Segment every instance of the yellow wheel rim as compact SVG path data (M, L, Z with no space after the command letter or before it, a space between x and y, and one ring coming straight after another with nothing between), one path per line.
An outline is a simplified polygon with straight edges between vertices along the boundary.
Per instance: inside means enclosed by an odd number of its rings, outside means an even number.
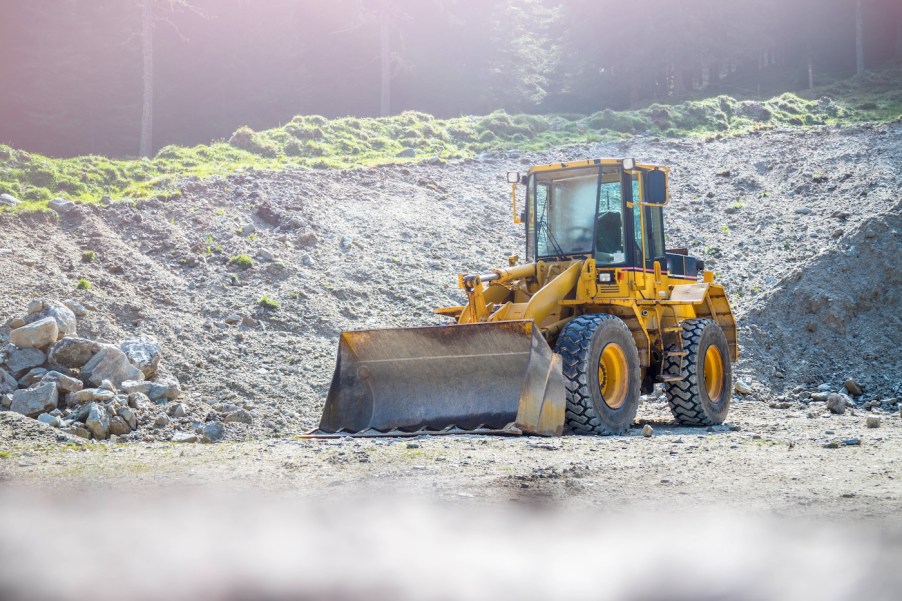
M704 369L704 381L708 397L713 403L719 402L724 391L724 368L723 359L720 351L716 346L712 345L707 350L705 354Z
M609 343L604 347L599 360L598 377L602 397L606 405L613 409L618 409L623 406L627 399L628 383L628 370L626 357L623 349L617 343Z

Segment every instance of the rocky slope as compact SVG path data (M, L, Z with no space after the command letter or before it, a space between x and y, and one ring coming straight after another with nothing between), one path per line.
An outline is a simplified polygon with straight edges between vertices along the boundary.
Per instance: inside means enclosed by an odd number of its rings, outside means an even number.
M822 383L833 391L851 376L865 388L859 402L883 401L874 410L893 408L902 377L897 349L902 346L898 317L898 272L890 268L899 249L899 191L902 187L902 123L790 130L725 139L672 141L646 137L616 144L569 147L555 152L490 154L473 160L340 171L250 171L223 178L183 182L182 199L103 207L68 206L60 213L0 217L1 321L17 316L33 298L74 299L97 309L78 321L79 334L104 343L149 333L161 341L167 366L182 385L188 425L202 425L215 408L243 408L252 419L226 425L227 438L295 434L315 426L332 372L338 332L351 328L408 326L442 322L431 309L462 302L455 274L505 264L507 254L522 253L522 229L512 224L504 173L538 163L598 156L632 156L673 166L673 201L667 213L669 246L687 246L713 266L729 290L742 327L740 375L752 386L754 399L799 398ZM8 339L9 325L0 330L0 340Z

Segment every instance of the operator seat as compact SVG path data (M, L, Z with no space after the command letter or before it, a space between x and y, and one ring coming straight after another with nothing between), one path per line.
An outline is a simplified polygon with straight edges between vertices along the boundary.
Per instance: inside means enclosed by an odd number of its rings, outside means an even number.
M596 231L596 251L612 254L618 252L623 252L622 231L622 218L619 212L605 212L597 218Z

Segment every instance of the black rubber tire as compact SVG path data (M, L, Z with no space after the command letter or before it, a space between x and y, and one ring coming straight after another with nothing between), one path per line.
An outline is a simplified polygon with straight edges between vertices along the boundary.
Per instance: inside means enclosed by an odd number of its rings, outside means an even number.
M681 357L665 357L664 366L664 376L683 376L682 381L664 382L664 388L672 414L679 424L689 426L710 426L723 423L729 411L732 389L732 369L728 343L722 330L712 319L689 319L682 322L682 340L683 350L688 351L688 355L682 358L683 373L680 373ZM720 400L715 403L709 398L705 381L704 366L704 359L710 345L717 345L723 361L723 390Z
M563 375L566 392L566 425L571 432L579 434L609 435L622 433L628 429L636 415L638 409L641 383L638 350L631 333L624 321L610 314L590 314L576 317L570 320L559 336L555 350L562 358ZM625 402L617 409L609 407L603 399L598 378L598 366L603 349L611 342L618 344L624 352L629 380Z

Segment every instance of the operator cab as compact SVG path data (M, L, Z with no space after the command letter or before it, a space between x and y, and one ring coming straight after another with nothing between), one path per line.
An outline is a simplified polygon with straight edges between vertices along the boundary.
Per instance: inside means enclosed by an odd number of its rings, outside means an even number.
M578 258L594 258L599 269L616 268L627 270L653 270L655 260L673 276L695 279L702 265L681 250L667 252L664 245L663 208L668 196L667 182L669 171L666 167L636 163L633 159L595 159L532 168L521 181L528 186L525 219L527 245L526 255L529 261L557 261Z

